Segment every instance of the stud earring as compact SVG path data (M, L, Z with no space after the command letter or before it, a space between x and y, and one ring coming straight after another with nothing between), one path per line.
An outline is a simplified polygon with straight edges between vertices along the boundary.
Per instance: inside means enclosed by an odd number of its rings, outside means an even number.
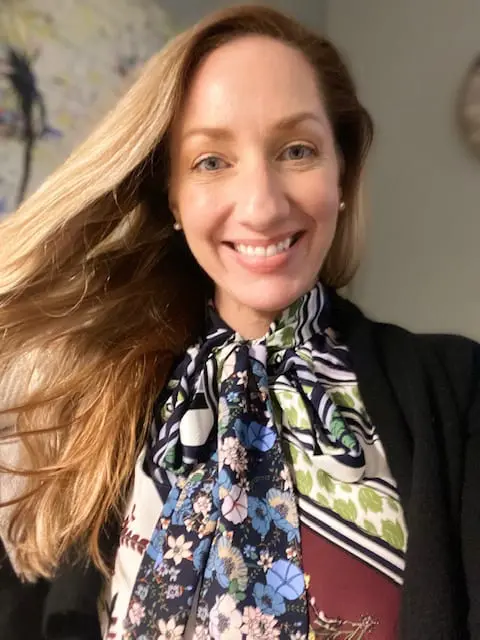
M173 224L174 231L180 231L182 228L181 224L177 221Z
M346 206L344 201L341 201L339 207L339 209L342 213L345 210Z

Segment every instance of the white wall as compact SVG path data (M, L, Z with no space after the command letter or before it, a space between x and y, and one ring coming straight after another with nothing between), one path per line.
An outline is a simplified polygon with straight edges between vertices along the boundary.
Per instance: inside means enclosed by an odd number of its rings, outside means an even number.
M480 0L361 0L330 0L327 6L327 33L347 55L364 101L373 115L377 128L376 143L370 160L367 187L371 216L367 255L362 269L352 288L353 296L369 314L418 330L459 332L480 339L480 162L474 160L463 145L456 127L455 110L457 92L469 64L480 51Z
M327 0L159 0L163 9L171 16L175 18L179 26L188 26L211 12L224 7L240 4L254 4L269 5L279 10L290 14L314 29L320 30L324 28L325 21L326 5Z

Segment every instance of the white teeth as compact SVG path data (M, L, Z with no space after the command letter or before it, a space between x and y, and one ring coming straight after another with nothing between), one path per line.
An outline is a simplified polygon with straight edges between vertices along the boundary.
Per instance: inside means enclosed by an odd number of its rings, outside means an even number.
M267 246L255 246L240 244L234 244L234 249L238 252L245 255L263 257L270 257L286 251L288 250L292 243L292 237L290 237L285 240L276 244L272 244Z

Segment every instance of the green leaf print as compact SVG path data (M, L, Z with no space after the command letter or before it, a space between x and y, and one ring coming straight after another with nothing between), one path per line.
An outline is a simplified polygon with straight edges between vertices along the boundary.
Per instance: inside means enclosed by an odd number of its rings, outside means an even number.
M346 448L351 449L351 450L355 448L356 444L357 444L355 439L352 435L348 434L346 434L341 437L341 442Z
M330 425L330 429L334 437L339 441L345 433L345 427L343 419L339 416L337 412L335 412Z
M339 485L339 487L340 487L342 491L349 493L353 492L352 491L352 488L350 484L341 482Z
M405 543L405 538L404 533L399 523L391 520L382 520L382 538L389 544L393 547L397 549L403 550Z
M298 417L296 409L294 407L290 406L291 407L285 407L284 409L289 425L293 427L297 427L298 425Z
M336 391L332 393L333 400L336 404L344 407L351 408L355 407L355 402L347 392L342 391Z
M165 456L165 461L172 464L174 463L177 456L177 454L174 447L172 447L172 448L168 450Z
M313 364L313 360L311 356L303 351L300 350L297 355L305 362L310 366L314 365ZM308 394L310 389L311 392L311 387L307 385L303 388L305 388L305 392Z
M204 475L204 473L202 472L196 472L190 477L189 478L189 483L194 483L202 480Z
M291 344L293 342L295 335L295 331L294 327L290 326L288 326L283 329L282 334L282 341L287 344Z
M388 496L387 499L388 504L390 508L394 511L398 513L400 509L398 502L390 496Z
M230 583L228 588L228 592L232 594L235 594L238 590L238 581L237 579L233 579Z
M296 300L292 305L291 304L287 311L287 317L291 319L294 319L296 315L300 308L301 304L302 304L301 299Z
M321 506L325 508L329 508L329 502L327 498L322 494L317 492L315 500Z
M333 510L337 513L343 518L350 521L355 522L357 517L357 510L353 501L351 500L345 501L347 500L336 499L333 504Z
M295 464L297 464L298 460L298 451L295 445L289 444L289 450L292 461Z
M363 523L363 528L369 533L375 536L379 536L376 528L372 522L368 520L365 519Z
M365 487L359 490L359 500L360 504L365 511L371 511L375 513L379 513L382 512L383 508L382 498L378 494L377 492L370 488L365 488Z
M310 467L312 466L312 462L310 457L304 450L302 453L303 463L305 466Z
M310 495L313 485L313 481L311 473L308 471L296 471L296 482L298 491L304 495Z
M317 471L317 480L319 485L323 488L329 493L334 493L334 484L329 474L322 470Z

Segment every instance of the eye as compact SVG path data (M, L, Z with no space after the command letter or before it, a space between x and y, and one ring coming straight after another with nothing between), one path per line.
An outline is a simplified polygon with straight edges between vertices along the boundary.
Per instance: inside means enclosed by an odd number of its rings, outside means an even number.
M316 155L315 149L310 146L300 143L296 143L291 145L282 151L280 158L283 159L293 161L300 161L312 157Z
M194 164L193 170L202 171L214 172L226 167L227 163L219 157L212 155L204 157Z

